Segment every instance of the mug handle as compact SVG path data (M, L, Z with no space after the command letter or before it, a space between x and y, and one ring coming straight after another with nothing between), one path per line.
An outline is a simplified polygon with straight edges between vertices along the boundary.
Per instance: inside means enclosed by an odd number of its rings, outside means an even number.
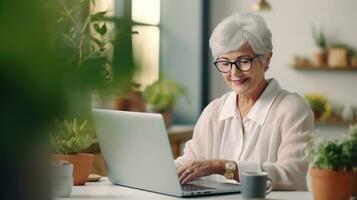
M273 186L272 181L270 178L267 178L267 187L266 194L269 194L272 190Z

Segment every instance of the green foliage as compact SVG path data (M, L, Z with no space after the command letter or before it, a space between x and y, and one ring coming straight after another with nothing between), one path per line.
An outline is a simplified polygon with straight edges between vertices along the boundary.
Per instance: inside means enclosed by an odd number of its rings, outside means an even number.
M307 149L306 153L309 160L312 166L315 167L323 169L330 169L339 170L348 168L349 164L349 156L345 150L342 142L336 140L334 141L324 141L317 144L316 143L310 144L310 145Z
M57 55L53 49L54 31L54 26L56 22L54 15L56 11L49 5L51 1L35 0L30 2L24 1L13 0L11 1L0 1L0 25L0 90L2 91L0 101L0 118L1 130L0 151L3 152L3 163L34 161L31 154L43 146L43 141L48 141L46 137L48 133L46 129L55 116L62 116L64 108L67 104L63 101L64 93L63 80L65 76L64 70L67 66L61 59L57 59ZM24 154L25 149L31 149Z
M131 27L127 20L111 18L106 16L107 11L94 12L93 9L97 0L55 0L58 12L57 29L57 37L53 47L57 50L58 59L63 59L67 65L63 68L66 71L65 84L67 91L66 97L69 104L66 111L68 117L75 117L88 118L90 114L90 106L91 92L103 98L120 93L128 88L132 80L134 69L134 65L132 51L132 35Z
M323 169L333 169L338 170L345 169L349 170L357 168L357 124L350 126L350 136L342 140L324 141L317 143L314 138L310 139L308 147L306 151L307 156L312 166Z
M352 58L356 59L357 57L357 53L353 53L352 55L351 53L351 58Z
M65 120L61 121L56 120L54 124L54 132L50 132L50 139L51 145L55 153L62 154L74 154L78 153L87 148L94 142L94 130L93 126L89 125L88 121L84 120L82 123L78 122L76 118L72 119L74 120L69 121Z
M103 86L110 81L110 73L109 69L111 65L110 55L112 47L112 43L114 38L114 32L108 29L108 23L105 18L106 11L101 11L94 14L92 8L94 7L96 0L83 0L77 1L57 0L60 12L57 22L58 28L58 37L55 46L60 54L63 54L66 60L66 62L73 66L69 71L74 76L73 79L79 79L81 83L92 88Z
M315 115L316 118L321 118L321 120L324 120L330 116L332 112L332 107L328 99L324 96L320 94L314 93L310 94L305 94L304 96L305 98L308 102Z
M320 48L326 48L326 37L324 33L323 32L322 26L318 32L314 26L312 26L311 29L312 29L312 33L315 44Z
M185 91L184 90L176 81L170 80L161 75L159 80L146 87L144 91L144 95L148 104L153 107L154 111L161 112L168 111L172 109L176 102L177 97L184 95Z
M72 57L79 54L72 53L75 49L69 40L63 37L63 30L68 28L59 24L61 20L67 20L67 18L60 19L63 13L56 0L33 0L29 1L11 0L9 1L0 1L0 89L2 93L0 100L0 114L1 136L0 145L2 169L0 173L0 177L7 177L7 181L12 184L7 184L2 188L5 193L4 199L51 199L49 184L50 177L47 171L49 155L47 150L49 143L49 127L53 125L53 118L67 118L67 112L69 105L69 95L77 94L83 91L80 86L87 86L99 82L92 80L97 77L102 81L101 68L93 62L88 68L83 65L78 70L78 62L72 61ZM131 34L115 38L116 47L120 45L120 50L116 50L114 60L118 58L118 62L112 64L113 77L119 77L120 82L116 87L123 87L130 81L133 69L132 59ZM121 33L130 33L131 29L126 20L115 22L115 30L121 27ZM75 4L81 0L69 0ZM66 92L70 89L72 93ZM115 36L120 34L115 32ZM18 191L13 193L8 191Z
M357 124L353 124L355 125L350 125L350 127L349 131L351 135L352 138L357 140Z
M345 143L345 150L350 156L350 167L355 168L357 168L357 124L353 124L355 125L350 125L350 130L349 128L350 136L345 140L344 145Z
M348 50L351 48L347 45L342 43L335 43L331 45L331 48L342 48Z

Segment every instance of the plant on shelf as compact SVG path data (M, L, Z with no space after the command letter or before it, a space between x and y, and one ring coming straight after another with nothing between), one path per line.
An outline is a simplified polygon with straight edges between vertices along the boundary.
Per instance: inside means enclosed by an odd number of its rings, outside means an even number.
M335 43L331 45L331 46L328 50L328 65L329 67L338 68L343 68L348 66L348 56L350 49L348 46L348 45L341 43Z
M183 87L181 86L175 81L168 79L162 75L161 74L159 80L156 81L150 85L147 86L144 91L144 95L149 108L148 110L152 110L152 111L161 113L164 116L165 122L166 127L169 127L171 118L171 112L175 104L178 97L184 95L185 91Z
M314 114L316 120L324 121L331 116L332 112L332 106L328 99L323 95L316 93L313 93L309 94L305 94L304 96L305 98L308 102Z
M350 150L350 145L345 141L337 141L339 140L329 141L315 142L316 140L312 138L307 148L306 153L311 165L310 172L312 179L312 185L313 195L315 200L327 200L344 199L348 200L350 198L352 185L352 179L351 160L353 157Z
M326 64L327 59L326 44L326 37L323 31L323 29L321 26L320 30L316 30L315 26L313 26L311 27L312 31L312 34L315 44L317 47L317 49L314 54L313 59L313 63L317 66L321 66L325 64Z
M140 90L140 86L142 86L138 83L133 82L132 84L131 82L131 87L125 88L128 90L122 92L118 94L115 100L114 107L114 109L119 110L130 111L141 112L145 112L146 110L145 100L141 91Z
M73 172L74 180L74 185L84 185L89 174L90 173L94 155L81 153L83 150L88 148L95 140L95 132L93 126L89 124L88 120L80 121L76 118L69 120L62 120L64 121L55 120L53 130L50 134L50 141L52 149L55 154L53 155L54 159L59 160L66 160L71 162L74 167Z
M312 33L314 41L316 46L322 49L325 49L326 47L326 37L323 31L323 29L321 26L320 30L316 30L315 26L312 26L311 29L312 29Z
M293 58L294 60L293 66L294 65L296 67L305 67L311 65L310 62L310 61L306 56L298 54L295 54Z

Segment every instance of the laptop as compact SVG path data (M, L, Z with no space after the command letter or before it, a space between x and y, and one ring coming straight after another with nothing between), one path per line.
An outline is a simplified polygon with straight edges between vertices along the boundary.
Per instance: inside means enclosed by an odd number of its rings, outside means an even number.
M111 110L93 109L92 113L98 139L101 150L108 169L108 178L114 184L179 197L185 197L227 193L240 193L241 187L237 184L216 182L204 180L196 180L182 186L180 185L166 129L161 114L132 112Z

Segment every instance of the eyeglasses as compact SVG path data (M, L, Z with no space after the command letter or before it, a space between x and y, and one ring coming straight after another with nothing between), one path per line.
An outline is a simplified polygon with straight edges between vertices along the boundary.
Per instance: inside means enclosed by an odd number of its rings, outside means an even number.
M250 70L252 67L252 62L258 57L262 55L255 55L254 57L250 57L246 56L247 57L242 57L233 62L232 62L225 60L218 60L213 62L218 70L219 71L222 73L229 73L232 69L232 65L234 64L238 70L245 72Z

